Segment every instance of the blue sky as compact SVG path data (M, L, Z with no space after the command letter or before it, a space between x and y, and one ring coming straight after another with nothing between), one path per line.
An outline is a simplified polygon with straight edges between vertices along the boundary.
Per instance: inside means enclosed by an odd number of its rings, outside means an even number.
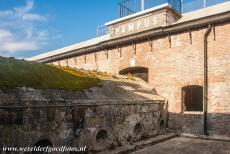
M96 27L105 23L118 17L117 11L118 7L117 4L120 0L0 0L0 56L4 56L8 57L11 56L19 58L25 58L45 52L56 49L92 38L96 37Z
M114 19L118 18L118 3L122 0L0 0L0 56L22 58L26 58L63 47L90 39L96 37L96 27ZM203 7L203 0L184 0L184 9L187 13L188 10L195 10ZM208 6L223 2L230 0L207 0L207 4ZM167 0L159 0L163 2Z

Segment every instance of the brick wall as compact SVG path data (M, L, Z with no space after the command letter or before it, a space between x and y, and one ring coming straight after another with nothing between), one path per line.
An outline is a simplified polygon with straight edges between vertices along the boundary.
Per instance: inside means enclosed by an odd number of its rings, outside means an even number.
M191 118L188 119L186 115L182 113L181 94L182 87L189 85L203 85L203 50L204 46L203 41L203 36L206 29L202 29L191 30L191 36L187 30L183 32L171 35L171 45L168 36L164 36L158 37L152 40L152 50L148 41L135 43L135 46L131 44L126 46L121 46L121 54L117 48L106 51L100 51L93 53L72 58L58 62L54 62L55 65L67 66L67 60L68 62L68 66L75 68L80 68L105 72L116 74L121 70L128 67L131 67L131 58L136 66L141 66L149 68L149 83L155 88L158 93L168 99L170 116L169 127L174 128L193 128L198 130L191 131L191 133L202 133L203 118L201 114L197 124L197 114L189 114ZM208 124L209 132L213 135L226 135L230 137L230 131L226 131L230 129L230 47L230 23L224 23L215 26L215 30L212 30L208 38L208 82L209 86L208 91ZM184 119L182 124L180 118ZM193 127L190 126L194 123Z

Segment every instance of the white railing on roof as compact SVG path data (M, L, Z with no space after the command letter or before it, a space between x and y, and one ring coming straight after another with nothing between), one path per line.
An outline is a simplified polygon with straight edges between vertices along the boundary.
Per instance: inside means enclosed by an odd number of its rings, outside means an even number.
M101 36L106 35L109 33L108 29L109 28L104 25L101 25L97 27L97 37Z

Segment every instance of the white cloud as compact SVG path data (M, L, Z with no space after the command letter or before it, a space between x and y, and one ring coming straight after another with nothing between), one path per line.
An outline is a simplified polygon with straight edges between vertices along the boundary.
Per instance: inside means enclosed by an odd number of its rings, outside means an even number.
M17 15L23 19L23 20L34 21L46 21L47 19L46 17L35 13L29 13L32 11L34 4L34 2L30 0L31 1L27 1L26 5L22 7L14 8L16 15Z
M37 33L37 35L38 39L41 40L46 40L48 38L48 34L49 35L47 30L44 30Z
M15 11L19 14L24 14L32 10L34 3L35 2L31 1L28 0L25 6L21 7L14 8Z
M0 17L4 17L9 16L13 14L13 12L9 10L3 11L0 10Z
M48 21L48 19L44 16L40 14L33 12L34 5L34 1L30 0L28 0L24 6L19 7L15 7L11 9L7 10L0 10L0 55L4 56L5 55L10 56L17 52L28 51L37 50L35 49L40 49L49 43L48 40L55 39L56 34L56 32L54 37L53 31L48 28L44 26L43 27L43 23Z
M22 16L23 21L24 20L33 21L45 21L48 19L46 17L36 14L28 13L23 15Z
M20 41L22 42L18 41L20 42L10 41L8 41L6 42L0 46L0 51L7 51L8 53L12 53L21 51L25 51L34 50L38 48L37 45L37 43L32 41Z
M38 48L36 41L24 40L19 40L15 38L17 38L14 34L7 30L1 29L0 30L0 54L2 54L6 52L9 53L13 53L17 52L22 51L34 50Z
M12 33L6 30L4 30L0 29L0 41L4 41L2 40L8 38L12 36Z

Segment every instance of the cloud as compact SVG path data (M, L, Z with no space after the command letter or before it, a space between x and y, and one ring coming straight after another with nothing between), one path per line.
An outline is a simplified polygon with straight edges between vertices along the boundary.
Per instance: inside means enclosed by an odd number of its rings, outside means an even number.
M23 6L17 6L11 9L7 10L0 10L0 55L5 56L3 55L11 56L15 54L15 53L27 51L37 50L42 48L49 43L49 40L54 39L57 37L55 36L60 36L58 33L58 35L51 30L53 29L48 27L43 23L48 22L48 18L41 14L39 14L33 11L34 5L34 1L30 0L27 0L25 5Z
M35 13L30 13L30 11L32 11L34 4L34 2L32 1L27 1L26 5L22 7L14 8L16 15L17 15L23 19L23 20L34 21L46 21L47 19L46 17Z
M0 9L0 17L5 17L9 16L13 14L13 12L9 10L5 11L1 11Z
M19 14L24 14L32 10L33 6L34 6L34 2L32 1L27 1L26 5L22 7L14 8L15 11Z
M8 51L8 53L12 53L21 51L25 51L34 50L38 48L36 42L30 41L23 41L19 42L21 41L17 42L13 41L10 41L6 42L2 45L0 46L0 50L4 51Z
M48 19L45 17L37 14L33 14L29 13L31 14L24 14L22 17L23 20L34 21L45 21Z
M8 30L0 29L0 54L7 52L8 54L11 53L22 51L34 50L38 48L36 41L22 40L17 40L15 35Z
M12 33L6 30L4 30L0 29L0 41L2 41L4 39L8 38L12 36Z

